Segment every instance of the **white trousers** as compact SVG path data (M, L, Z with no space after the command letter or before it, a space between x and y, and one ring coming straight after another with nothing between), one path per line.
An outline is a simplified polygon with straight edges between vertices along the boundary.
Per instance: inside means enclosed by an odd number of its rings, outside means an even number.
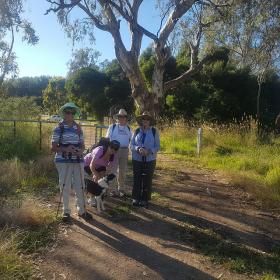
M63 213L67 213L70 214L69 201L69 197L71 189L71 185L72 185L76 195L76 205L78 214L83 214L85 211L85 203L84 190L83 192L84 186L84 163L55 163L56 167L58 171L59 177L59 183L60 189L63 193L62 192L63 202Z
M129 149L127 148L120 148L117 153L117 164L113 172L118 173L117 179L118 181L118 188L119 192L125 185L125 182L127 170L127 168Z

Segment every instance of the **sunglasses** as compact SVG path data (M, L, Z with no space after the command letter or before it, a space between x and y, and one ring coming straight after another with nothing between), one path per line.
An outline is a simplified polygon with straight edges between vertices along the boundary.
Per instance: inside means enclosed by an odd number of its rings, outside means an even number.
M142 118L142 120L146 121L150 121L150 119L148 118Z
M71 114L74 115L75 113L75 111L65 111L63 112L67 115Z

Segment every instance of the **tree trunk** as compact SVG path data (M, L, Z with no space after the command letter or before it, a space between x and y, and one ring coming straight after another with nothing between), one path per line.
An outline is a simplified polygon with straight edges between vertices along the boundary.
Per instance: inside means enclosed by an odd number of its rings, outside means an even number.
M132 93L131 93L137 107L141 114L145 111L147 111L153 115L156 115L157 113L155 110L155 101L154 96L148 89L146 85L139 67L138 60L138 56L131 52L125 51L124 52L124 48L120 48L115 42L115 48L116 56L122 68L130 82L131 88Z
M261 127L260 112L260 104L261 94L261 90L262 84L260 80L258 83L258 87L257 102L257 109L256 107L257 111L257 132L259 136L261 132Z

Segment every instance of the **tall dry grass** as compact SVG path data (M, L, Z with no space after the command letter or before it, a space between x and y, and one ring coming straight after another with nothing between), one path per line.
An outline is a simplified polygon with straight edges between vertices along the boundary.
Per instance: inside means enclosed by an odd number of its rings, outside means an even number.
M32 263L28 262L26 256L35 253L40 252L53 241L57 233L57 221L54 209L48 207L47 200L56 193L58 193L56 173L54 169L53 161L52 157L44 155L39 149L37 138L34 138L37 131L34 126L30 126L29 129L18 129L17 139L14 140L10 130L0 129L0 205L0 279L31 279L36 278L34 267Z
M257 135L257 130L256 123L251 120L241 123L236 123L228 125L209 124L205 123L200 126L203 130L202 150L199 157L196 152L197 144L197 132L198 126L195 124L185 124L181 122L174 123L174 125L163 128L161 132L161 147L163 151L170 153L174 157L184 161L193 166L205 167L214 170L218 171L228 178L233 184L241 186L258 198L266 207L276 207L280 200L280 139L272 134L262 138L261 141Z

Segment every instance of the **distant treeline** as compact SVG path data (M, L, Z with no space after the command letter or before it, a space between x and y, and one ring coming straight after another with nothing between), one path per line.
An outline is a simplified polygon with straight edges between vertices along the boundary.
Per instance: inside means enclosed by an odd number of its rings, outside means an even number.
M239 121L248 116L256 117L258 84L256 76L252 74L248 68L238 68L234 62L229 59L228 50L220 47L212 60L205 65L201 71L194 75L192 79L184 83L180 87L165 93L166 104L162 113L163 117L171 119L179 118L220 122L228 122ZM133 114L135 108L130 93L130 84L117 61L113 60L102 64L102 67L93 67L81 68L65 78L43 76L39 77L25 77L6 81L2 91L2 95L13 97L33 96L38 106L42 106L44 111L52 114L56 112L61 104L70 99L76 102L82 109L84 117L88 115L93 115L99 118L109 114L110 110L123 107ZM273 127L275 118L280 110L280 81L278 75L274 72L270 72L262 86L260 102L261 122L268 127ZM191 61L188 48L182 48L175 57L170 58L165 71L165 80L176 77L186 69ZM151 86L152 72L154 65L154 54L152 48L147 48L140 57L140 67L147 85Z

